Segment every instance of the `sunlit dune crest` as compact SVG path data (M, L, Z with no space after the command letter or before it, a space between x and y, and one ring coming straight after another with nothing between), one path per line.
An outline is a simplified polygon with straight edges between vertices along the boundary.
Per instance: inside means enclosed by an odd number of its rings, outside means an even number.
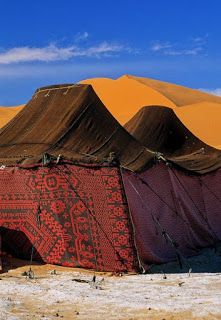
M221 103L221 97L206 93L199 90L193 89L178 85L170 83L152 79L140 77L131 76L127 76L131 79L136 80L145 85L158 91L166 97L172 101L178 106L182 106L196 103L206 101L216 103Z

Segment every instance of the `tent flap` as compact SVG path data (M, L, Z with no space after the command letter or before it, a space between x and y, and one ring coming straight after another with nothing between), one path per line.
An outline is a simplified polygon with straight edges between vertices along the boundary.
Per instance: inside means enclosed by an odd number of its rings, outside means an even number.
M86 168L69 165L61 165L51 168L27 169L2 170L0 176L0 227L2 227L2 237L7 236L7 230L21 231L20 237L16 236L17 241L13 243L13 237L11 232L9 241L19 250L16 245L19 241L24 243L24 234L35 249L35 256L39 256L45 263L56 264L65 266L80 267L92 269L99 271L113 271L117 272L137 270L137 261L136 252L133 241L133 235L126 202L122 188L119 172L117 168Z

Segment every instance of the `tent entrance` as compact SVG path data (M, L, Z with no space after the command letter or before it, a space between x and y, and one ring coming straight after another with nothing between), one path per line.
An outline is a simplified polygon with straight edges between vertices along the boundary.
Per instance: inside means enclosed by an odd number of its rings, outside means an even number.
M35 248L33 243L27 237L24 232L5 228L0 226L0 264L2 271L6 271L10 269L15 268L19 266L29 264L32 260L40 262L43 262L39 254Z

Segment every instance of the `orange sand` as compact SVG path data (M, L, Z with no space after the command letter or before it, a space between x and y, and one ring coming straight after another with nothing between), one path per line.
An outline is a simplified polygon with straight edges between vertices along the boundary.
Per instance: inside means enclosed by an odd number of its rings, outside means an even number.
M172 101L178 106L182 106L196 103L206 101L216 103L221 103L221 97L220 97L213 95L194 89L192 89L178 85L160 81L152 79L132 76L127 76L131 79L139 81L138 82L143 84L158 91L166 97Z
M190 131L206 143L221 150L221 97L208 94L200 91L169 83L156 80L125 75L115 80L104 78L95 78L82 81L81 83L91 84L100 98L109 110L119 122L123 125L143 106L158 105L165 106L173 108L179 118Z
M203 141L208 144L218 149L221 149L221 104L209 102L202 102L194 104L185 106L181 108L177 108L174 110L176 114L183 123L192 133L198 137Z
M175 107L174 103L173 103L163 95L159 92L138 82L138 81L132 79L126 75L114 80L106 78L95 78L82 81L80 83L91 84L95 91L100 98L104 104L116 119L123 125L137 112L138 112L141 107L151 105L161 105L171 107Z
M6 124L20 111L21 111L24 106L25 105L18 105L20 106L10 107L0 107L0 128L4 126Z

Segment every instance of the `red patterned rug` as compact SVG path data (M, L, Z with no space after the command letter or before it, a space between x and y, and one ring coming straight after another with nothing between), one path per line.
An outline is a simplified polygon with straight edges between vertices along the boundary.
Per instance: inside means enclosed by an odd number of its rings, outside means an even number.
M33 257L46 263L94 269L100 271L113 271L117 272L137 270L137 259L133 241L133 233L119 170L115 168L105 167L94 168L66 164L50 167L41 167L28 169L20 168L6 168L0 171L0 222L3 247L13 253L25 258L29 258L33 249Z

